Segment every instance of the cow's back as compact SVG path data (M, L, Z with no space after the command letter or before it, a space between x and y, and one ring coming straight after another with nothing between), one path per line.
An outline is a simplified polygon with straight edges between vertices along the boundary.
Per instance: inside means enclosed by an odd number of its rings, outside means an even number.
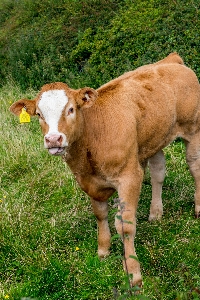
M111 151L119 153L116 157L130 153L133 144L137 143L140 157L143 160L153 155L159 150L168 144L177 136L182 136L187 140L187 135L196 130L196 122L200 123L198 110L199 112L200 93L199 84L195 74L192 70L183 65L182 59L176 54L172 54L163 60L154 64L148 65L127 73L115 79L104 85L97 90L99 95L95 105L84 112L85 120L87 144L94 148L101 149L101 153L106 156Z

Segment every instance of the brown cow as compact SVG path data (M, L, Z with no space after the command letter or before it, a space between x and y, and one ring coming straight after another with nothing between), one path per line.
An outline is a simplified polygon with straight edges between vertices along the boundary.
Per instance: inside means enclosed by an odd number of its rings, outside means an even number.
M163 210L162 208L161 191L164 178L165 163L162 149L177 137L182 137L186 144L188 164L196 185L195 202L195 211L197 218L200 214L200 86L196 76L193 71L185 66L182 60L175 52L159 62L141 67L133 71L126 73L95 90L91 88L85 88L74 90L63 83L55 83L44 85L36 98L32 101L22 99L13 104L10 109L14 114L19 115L24 106L30 115L38 115L44 136L44 145L52 155L62 155L69 166L81 188L90 196L92 205L98 224L98 257L103 257L109 253L110 241L110 232L107 218L108 214L107 200L116 189L123 205L123 209L119 209L115 223L117 231L123 237L127 267L129 274L133 274L132 285L141 284L142 281L139 262L131 257L136 255L134 245L134 239L136 231L136 212L143 176L143 169L149 159L153 189L149 220L161 218Z

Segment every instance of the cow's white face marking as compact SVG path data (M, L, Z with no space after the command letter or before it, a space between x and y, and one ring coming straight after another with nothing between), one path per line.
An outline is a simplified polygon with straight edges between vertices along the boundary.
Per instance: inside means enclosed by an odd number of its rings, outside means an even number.
M40 100L38 104L38 107L40 110L46 123L47 123L49 127L49 131L48 134L57 133L58 133L58 124L64 108L68 102L68 98L66 95L64 90L50 90L48 91L43 93Z

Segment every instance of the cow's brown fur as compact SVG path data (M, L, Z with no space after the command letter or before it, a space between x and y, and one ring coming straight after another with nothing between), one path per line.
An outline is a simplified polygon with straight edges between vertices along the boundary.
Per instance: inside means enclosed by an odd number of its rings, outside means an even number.
M28 112L34 115L36 111L38 102L43 92L52 89L60 89L64 90L69 99L69 104L76 106L76 120L69 124L64 112L59 123L59 131L67 135L69 142L69 146L63 158L67 162L80 186L90 196L93 209L97 219L99 229L98 240L98 253L100 257L108 255L110 244L110 233L107 220L108 210L107 201L116 189L123 204L123 210L117 214L122 216L116 218L116 229L119 234L125 234L124 242L126 261L129 273L133 275L133 284L141 284L140 264L129 255L136 255L134 247L134 238L136 230L136 212L143 176L143 169L148 159L151 173L152 189L152 199L149 220L159 219L162 215L161 187L164 179L165 163L162 149L177 137L182 137L185 141L187 148L187 161L196 184L195 203L195 212L198 217L200 213L200 87L196 76L193 71L185 66L182 59L175 52L164 59L154 64L143 66L134 71L129 72L95 90L88 88L76 90L71 89L64 83L55 83L44 86L35 101L20 100L11 106L11 111L17 115L25 104ZM44 135L47 133L48 127L44 120L40 120ZM121 217L125 221L122 229Z

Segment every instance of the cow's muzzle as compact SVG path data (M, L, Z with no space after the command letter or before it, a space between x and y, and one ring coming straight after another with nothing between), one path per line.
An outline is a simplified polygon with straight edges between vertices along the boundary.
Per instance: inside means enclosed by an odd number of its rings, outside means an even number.
M53 133L51 134L46 134L44 138L44 145L48 150L51 155L63 155L65 152L68 145L66 141L66 138L64 134L60 133L53 134Z

